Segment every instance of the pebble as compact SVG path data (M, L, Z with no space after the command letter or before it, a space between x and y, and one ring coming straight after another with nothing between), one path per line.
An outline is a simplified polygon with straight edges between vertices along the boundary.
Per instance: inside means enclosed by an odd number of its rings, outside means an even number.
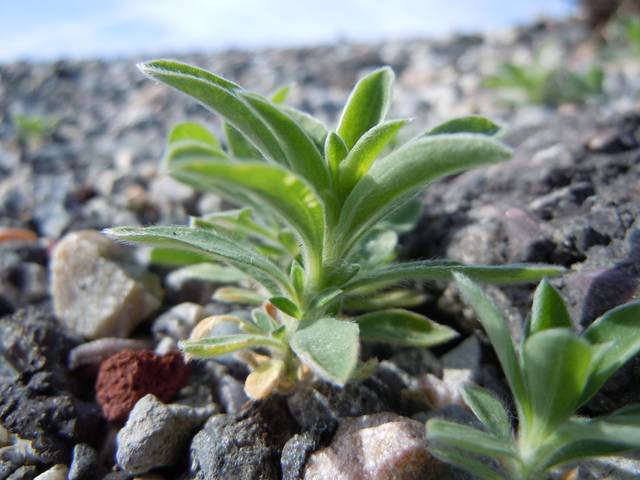
M134 474L144 473L154 468L171 465L178 461L180 454L188 443L193 432L212 415L218 411L215 403L203 408L194 408L182 405L163 404L155 395L148 394L139 400L131 412L125 425L119 432L117 438L117 452L116 456L118 465L127 472Z
M70 370L82 367L90 366L97 367L103 361L121 351L127 349L131 350L144 349L149 349L153 344L149 341L140 340L112 337L107 338L103 338L84 343L72 349L69 353L67 363Z
M156 338L164 336L168 336L178 341L183 340L188 338L192 330L198 322L207 316L207 313L201 305L191 302L183 302L171 308L156 319L152 326L152 330Z
M120 246L95 231L79 231L68 234L56 246L53 252L51 270L51 288L55 312L62 324L79 334L91 338L97 338L110 336L127 337L134 328L160 306L159 293L159 284L157 278L128 261Z
M423 423L387 412L359 417L342 419L332 441L329 446L313 453L308 459L304 473L304 480L381 480L385 479L408 480L441 479L447 471L447 467L428 453L425 437L425 428Z
M46 471L34 478L34 480L67 480L67 475L69 471L68 467L65 465L59 464L52 467Z
M129 413L143 396L150 393L155 395L164 402L169 402L187 382L190 370L184 361L181 353L173 352L161 356L147 350L123 350L104 361L100 366L96 383L96 396L106 419L115 423L124 423Z

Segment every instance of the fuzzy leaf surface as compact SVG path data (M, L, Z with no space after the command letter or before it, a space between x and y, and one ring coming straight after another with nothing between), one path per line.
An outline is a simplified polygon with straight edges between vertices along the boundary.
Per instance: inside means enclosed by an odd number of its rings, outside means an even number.
M299 358L310 368L320 376L338 385L344 385L351 377L356 368L359 354L359 345L358 328L356 324L327 317L317 320L308 326L297 331L291 338L290 346Z
M551 328L571 328L572 325L570 316L564 301L556 289L544 278L535 291L533 302L530 331L530 335Z

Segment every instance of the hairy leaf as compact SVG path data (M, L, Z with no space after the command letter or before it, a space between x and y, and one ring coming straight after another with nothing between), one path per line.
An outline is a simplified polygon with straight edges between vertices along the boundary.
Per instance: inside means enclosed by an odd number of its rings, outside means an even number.
M428 135L433 135L459 133L472 133L486 135L490 136L494 135L500 131L501 127L485 117L472 115L453 119L439 125L428 132Z
M249 246L242 244L220 232L197 230L185 227L173 227L154 226L150 227L118 227L105 230L106 234L117 239L163 247L169 247L205 255L213 260L223 261L254 278L272 293L277 294L291 291L287 275L278 267L270 261L252 250Z
M508 414L503 405L494 395L494 394L486 389L473 385L467 385L463 387L463 397L465 402L490 433L506 441L512 439L511 423Z
M546 329L555 328L571 328L572 324L571 319L563 299L554 287L544 278L535 291L533 303L530 330L530 335Z
M200 357L210 357L222 355L236 351L257 347L265 347L281 351L286 348L282 342L267 336L261 335L239 334L234 334L202 339L181 341L178 345L180 349L189 354Z
M434 322L422 315L404 309L388 309L359 316L354 319L360 327L360 338L365 341L380 342L406 346L428 347L449 341L458 335L456 331L448 327Z
M427 136L410 143L377 161L353 189L344 202L337 229L335 247L342 252L348 252L355 242L374 225L419 192L427 184L444 176L478 166L485 165L505 160L510 157L510 150L503 145L485 136L468 134Z
M356 324L331 318L322 318L308 326L297 331L291 338L290 346L299 358L309 367L320 376L338 385L344 385L349 380L357 365L359 351L358 328Z
M363 134L383 120L387 112L389 106L394 78L393 72L390 68L386 67L371 73L360 80L354 88L345 106L340 119L337 132L344 141L347 147L351 149Z
M427 422L427 440L437 448L441 449L446 446L469 451L481 455L486 455L491 457L516 458L516 452L512 440L505 440L498 438L492 434L485 432L469 426L438 419L432 419Z
M221 151L221 146L218 140L210 131L200 124L191 122L184 122L175 126L169 134L168 139L169 144L182 141L188 141L201 142L217 149Z

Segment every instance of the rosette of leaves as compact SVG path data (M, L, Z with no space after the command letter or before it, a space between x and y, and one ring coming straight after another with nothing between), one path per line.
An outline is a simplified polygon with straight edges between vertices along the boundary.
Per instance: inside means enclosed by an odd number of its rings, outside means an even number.
M386 120L394 74L388 67L377 70L357 82L334 132L312 117L281 103L287 92L279 91L270 99L248 91L230 81L202 69L174 61L159 60L139 65L145 74L187 94L224 118L227 149L205 127L190 123L177 126L170 135L164 164L170 176L201 191L212 191L245 208L193 219L190 226L121 227L106 231L114 237L162 248L155 252L156 260L181 256L177 262L215 262L211 266L193 265L203 275L217 280L222 276L237 282L246 278L261 286L259 292L227 287L217 297L257 305L250 316L209 320L194 338L179 346L193 356L212 356L249 349L247 359L254 370L247 380L247 391L254 397L262 397L274 390L285 390L313 373L340 386L362 371L358 358L360 340L389 342L401 345L429 346L449 340L457 333L416 313L399 308L387 308L394 299L370 307L379 309L348 319L342 311L353 300L376 300L394 285L411 280L448 280L456 270L482 281L504 283L536 281L546 275L560 274L564 269L547 265L515 265L499 266L465 265L449 261L416 261L391 264L389 254L366 250L371 241L383 232L396 230L411 213L411 203L426 185L446 175L508 159L511 151L493 137L499 127L482 117L461 118L446 123L381 156L407 119ZM216 322L235 322L244 333L208 337Z
M589 401L615 372L640 351L640 302L629 303L608 311L580 334L574 332L565 303L557 291L545 280L541 282L535 293L528 329L519 345L514 345L506 321L490 298L466 276L455 273L456 281L464 299L475 311L496 353L513 396L517 417L517 432L513 427L510 414L501 401L490 392L477 386L467 385L463 394L465 401L481 423L482 429L438 419L428 420L427 437L432 452L441 459L471 472L480 479L538 480L546 478L554 467L583 458L618 454L640 447L640 405L629 405L607 416L588 418L576 416L575 412Z

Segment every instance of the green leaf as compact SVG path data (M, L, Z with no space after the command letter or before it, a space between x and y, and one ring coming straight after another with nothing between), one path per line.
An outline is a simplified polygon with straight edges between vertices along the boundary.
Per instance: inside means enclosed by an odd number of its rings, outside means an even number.
M456 118L443 123L432 129L428 133L428 135L450 134L459 133L472 133L493 136L501 130L501 127L485 117L472 115L463 117Z
M207 260L207 257L200 253L197 253L169 248L163 248L157 247L150 250L148 259L149 263L158 265L178 267L182 266L202 263L202 262Z
M292 84L288 84L280 87L274 92L270 95L270 100L273 104L280 105L285 103L287 99L291 89Z
M338 177L339 166L340 164L348 154L348 150L342 139L335 132L331 132L327 135L324 147L325 156L334 181L336 181Z
M260 309L253 309L251 314L253 322L264 332L267 333L271 332L277 328L278 326L275 320L269 315Z
M381 342L405 346L428 347L446 342L454 338L458 335L456 331L450 328L432 321L426 317L417 313L401 309L388 309L359 316L354 319L360 327L360 338L364 341Z
M245 334L235 334L195 340L188 340L179 342L178 345L181 350L188 354L200 357L210 357L222 355L236 351L243 350L255 347L265 347L281 351L285 350L286 346L281 342L268 336Z
M488 295L481 290L470 278L460 273L453 274L464 301L473 308L489 339L495 351L511 390L514 395L521 420L528 409L528 398L523 377L507 323L498 308Z
M490 433L506 441L513 439L511 424L508 413L503 405L490 391L475 385L464 385L462 393L465 402Z
M535 291L533 302L530 331L529 335L551 328L571 328L572 325L570 316L563 299L554 287L544 278Z
M189 265L178 270L178 271L183 277L218 283L231 283L250 279L248 276L235 268L207 262Z
M278 166L261 163L247 162L238 163L206 161L180 165L179 169L172 172L173 177L197 188L218 191L218 187L221 182L229 184L260 200L264 205L268 205L281 219L294 229L303 240L305 246L317 256L322 255L324 228L324 209L317 196L301 178Z
M420 219L422 214L422 201L418 198L412 198L378 223L377 228L384 229L389 229L399 233L405 233L411 231L416 225Z
M322 156L313 142L299 125L283 112L258 95L243 92L242 98L250 104L260 115L275 134L279 141L291 169L306 180L314 187L317 193L321 195L326 191L330 189L331 181L328 169Z
M600 419L586 419L574 418L559 427L547 441L543 452L539 454L541 467L547 469L553 466L583 458L621 454L627 451L640 449L640 427L639 423L621 424L607 421L607 417Z
M373 72L361 79L355 86L345 106L340 119L337 132L344 141L347 147L351 149L363 134L383 120L387 112L391 98L394 75L392 70L388 67L384 67Z
M423 304L427 298L427 295L408 289L397 289L388 291L374 292L366 296L358 294L361 292L356 292L344 300L343 305L344 309L354 311L368 311L386 309L400 307L416 307Z
M516 452L512 439L506 441L491 434L466 425L438 419L432 419L427 422L427 441L436 448L451 447L471 452L477 454L500 458L516 458Z
M450 448L439 448L429 447L429 452L440 460L444 462L471 473L476 477L482 480L504 480L504 477L498 473L489 466L468 453Z
M353 323L332 318L322 318L308 326L297 331L291 338L290 346L295 353L302 361L306 365L323 378L338 385L343 385L347 383L356 368L359 354L358 326Z
M326 126L319 120L305 112L303 112L292 107L282 105L278 107L298 124L307 134L312 140L320 152L322 150L328 134Z
M586 330L583 335L591 344L602 344L611 342L611 346L603 354L591 375L589 382L582 399L581 404L589 400L605 383L615 372L640 351L640 336L637 329L640 325L640 302L636 301L615 308L609 311L592 323Z
M258 306L262 304L265 299L264 296L255 291L236 287L221 287L216 290L212 298L213 300L225 303Z
M300 263L295 260L291 263L290 276L290 280L298 297L302 297L304 293L304 281L305 273L303 268Z
M450 280L455 272L461 273L476 281L493 284L511 284L533 282L548 276L558 276L566 271L565 267L550 265L536 264L484 265L465 265L458 262L447 260L436 260L432 261L423 261L405 262L380 268L361 274L346 285L342 287L345 291L382 283L402 282L408 280Z
M273 297L268 300L272 304L279 310L290 316L300 320L301 315L301 311L297 305L289 299L285 297Z
M187 141L201 142L217 149L221 151L221 146L217 138L207 129L198 123L189 122L185 122L177 125L173 128L169 134L168 139L168 144L189 140Z
M227 122L224 122L224 130L229 150L234 157L239 159L260 160L264 158L258 149L239 131Z
M337 229L335 247L340 252L348 252L354 244L374 225L414 196L429 183L444 176L474 167L503 161L510 157L511 151L503 145L485 136L469 134L455 134L424 137L409 143L385 157L379 159L353 189L344 202Z
M343 294L342 290L336 287L330 287L323 290L315 296L308 307L308 311L324 311L341 298Z
M368 172L373 163L391 140L395 137L397 133L409 120L403 119L387 121L376 125L372 128L362 135L339 166L339 193L342 198L346 198L348 194L362 177Z
M211 259L225 262L250 276L260 283L268 290L276 295L282 292L289 292L291 288L286 274L268 259L263 257L246 245L238 242L235 238L228 236L222 232L196 230L185 227L175 227L153 226L151 227L119 227L105 230L104 233L117 239L124 240L156 246L178 249L200 254Z
M238 94L242 89L236 84L202 69L179 62L166 60L154 60L139 65L140 71L152 78L162 82L192 97L219 114L233 126L246 136L265 157L275 162L285 162L285 157L275 136L264 122Z
M592 349L588 342L567 328L555 328L541 331L530 336L524 344L523 355L523 368L532 410L532 430L531 435L551 433L556 426L568 419L578 407L578 403L589 378L592 367Z

